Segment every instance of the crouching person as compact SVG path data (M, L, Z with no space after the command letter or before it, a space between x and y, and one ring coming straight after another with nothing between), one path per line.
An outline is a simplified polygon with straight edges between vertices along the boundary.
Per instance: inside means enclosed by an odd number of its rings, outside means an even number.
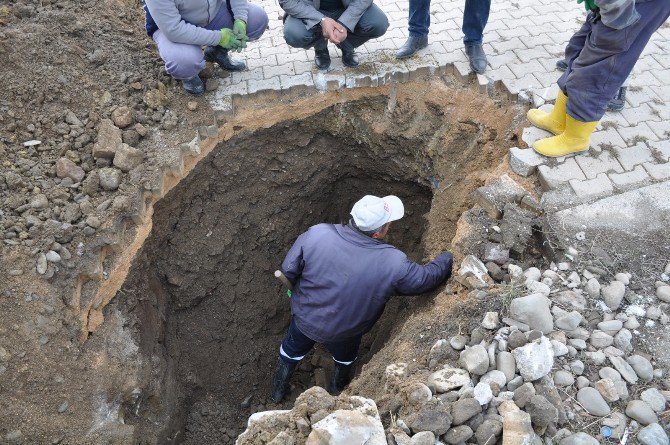
M184 89L189 93L198 96L204 93L204 85L198 74L205 66L205 61L215 62L226 71L243 71L246 67L244 62L232 60L229 56L229 51L241 51L249 40L256 40L262 35L268 25L268 16L261 7L250 3L246 0L146 0L145 7L147 32L157 45L160 56L165 63L165 70L174 78L182 81ZM205 46L204 54L201 46Z
M298 363L312 348L316 342L322 343L332 355L335 366L328 390L334 394L341 392L352 378L362 335L371 329L382 314L388 300L394 295L418 295L436 287L450 276L453 262L452 254L446 251L424 266L411 262L403 252L383 240L389 231L392 223L404 217L404 205L398 197L391 195L382 198L368 195L357 201L351 211L351 218L348 224L318 224L299 236L283 261L282 270L293 287L291 302L292 319L288 331L279 348L279 358L273 380L271 400L278 404L288 392L290 379Z
M370 0L279 0L280 5L286 13L284 28L284 36L287 44L293 47L306 49L314 47L315 53L315 65L322 70L327 70L331 62L327 46L328 41L334 43L342 52L342 58L344 66L355 67L359 65L355 49L369 40L384 35L389 25L388 19L383 11Z

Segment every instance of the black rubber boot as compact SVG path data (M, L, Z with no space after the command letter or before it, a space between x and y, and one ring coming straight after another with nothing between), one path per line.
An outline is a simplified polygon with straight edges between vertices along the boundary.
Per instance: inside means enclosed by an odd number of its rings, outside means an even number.
M419 50L427 47L428 43L428 35L424 36L410 36L401 48L397 51L396 56L397 59L402 59L407 58L412 56Z
M359 64L358 56L355 52L355 48L351 44L345 40L345 41L337 45L342 52L342 61L345 66L350 67L357 67Z
M563 59L556 61L556 67L558 70L563 72L567 70L568 66L567 62Z
M289 386L290 379L298 363L292 364L287 363L279 358L275 373L273 378L271 400L275 403L280 403L286 394Z
M486 70L487 60L486 55L483 48L483 45L479 44L472 45L466 45L465 50L468 57L470 66L473 71L478 74L483 74Z
M205 89L204 84L197 74L191 78L182 80L182 84L185 91L192 95L196 96L200 96L204 93Z
M616 112L620 111L624 108L625 104L626 94L627 87L621 86L617 92L616 96L609 102L607 107L609 111L613 111Z
M350 382L353 376L354 372L355 364L353 363L349 365L343 365L336 363L334 371L329 385L328 392L333 395L338 395Z
M246 69L246 64L243 62L234 60L229 57L228 50L218 46L208 46L204 52L205 60L209 62L216 63L223 69L229 71L242 71Z

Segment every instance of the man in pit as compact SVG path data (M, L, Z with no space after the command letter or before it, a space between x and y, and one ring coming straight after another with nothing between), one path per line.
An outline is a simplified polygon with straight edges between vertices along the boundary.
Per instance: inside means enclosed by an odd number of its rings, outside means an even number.
M317 224L299 236L287 255L282 265L283 272L293 286L291 301L292 318L286 335L279 349L279 360L273 380L272 401L278 404L287 393L290 378L299 362L317 342L323 344L333 356L335 368L328 390L334 394L339 393L351 380L362 335L371 329L382 313L389 298L394 295L417 295L432 289L450 277L453 261L452 253L444 252L425 266L409 261L406 254L384 241L392 222L404 217L403 202L396 196L379 197L367 195L355 203L351 211L351 218L348 224Z

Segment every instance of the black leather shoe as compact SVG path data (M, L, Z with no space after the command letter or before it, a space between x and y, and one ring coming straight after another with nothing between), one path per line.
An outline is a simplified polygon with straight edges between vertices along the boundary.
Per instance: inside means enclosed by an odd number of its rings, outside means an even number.
M297 365L298 364L289 364L280 359L279 359L275 373L273 378L271 400L275 403L280 403L287 393L290 379Z
M471 68L474 72L478 74L482 74L486 71L486 67L487 61L485 53L481 44L476 44L474 45L466 45L465 47L466 53L469 59L469 63Z
M315 58L314 60L315 64L319 70L327 70L330 66L331 60L328 49L315 49Z
M355 48L346 41L336 46L338 46L342 52L342 61L345 66L350 67L357 67L359 64L358 56L355 52Z
M623 86L619 88L619 89L615 97L608 104L607 108L609 111L613 111L617 112L622 110L625 105L626 93L627 87Z
M349 365L343 365L336 363L334 371L329 385L328 392L333 395L336 395L343 391L344 388L349 384L352 379L354 372L355 364L353 363Z
M206 61L216 63L223 69L229 71L242 71L246 69L246 65L244 62L231 59L228 54L228 50L218 46L214 47L209 45L205 50L204 55Z
M196 96L200 96L204 93L205 89L204 84L197 74L191 78L182 80L182 84L185 91L192 95Z
M556 61L556 67L558 70L563 72L567 70L568 66L567 62L563 59Z
M402 59L410 57L415 54L419 50L425 48L428 44L428 36L419 36L421 37L410 36L401 48L397 51L396 56L397 59Z

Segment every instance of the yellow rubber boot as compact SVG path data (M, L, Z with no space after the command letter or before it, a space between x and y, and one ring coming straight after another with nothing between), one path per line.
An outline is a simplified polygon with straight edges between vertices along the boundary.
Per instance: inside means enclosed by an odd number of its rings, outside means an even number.
M554 107L551 112L548 113L538 109L532 109L528 110L527 115L528 120L535 126L548 131L556 135L560 134L565 130L566 120L566 108L568 99L566 95L559 89L558 95Z
M566 114L566 124L565 131L559 135L539 140L532 145L535 151L545 156L552 157L558 157L587 150L590 145L590 136L596 128L598 121L588 122L580 122Z

